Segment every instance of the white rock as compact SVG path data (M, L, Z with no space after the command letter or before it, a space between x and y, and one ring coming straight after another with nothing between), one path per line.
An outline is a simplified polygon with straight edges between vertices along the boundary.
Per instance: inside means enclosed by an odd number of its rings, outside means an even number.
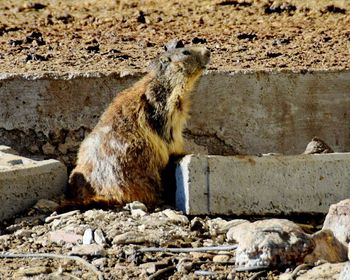
M347 262L344 267L340 274L338 279L336 280L350 280L350 262Z
M174 222L178 222L184 224L188 224L189 222L188 218L185 216L176 212L176 211L170 209L166 209L161 212L162 213L171 221Z
M93 232L91 228L89 228L85 230L83 237L83 244L86 245L92 244L93 240Z
M207 224L208 224L210 234L213 236L215 236L221 234L226 234L230 228L231 228L243 223L248 222L247 220L241 219L236 219L228 221L225 220L221 218L214 218L216 219L208 220Z
M99 228L94 231L94 240L97 244L101 245L105 245L106 243L106 241L103 233L101 229Z
M147 214L144 210L140 209L132 209L131 212L132 217L135 218L142 217L146 215Z
M133 210L140 209L146 212L148 211L146 205L138 201L134 201L134 202L126 204L124 208L124 209L132 211L130 210Z
M294 223L290 221L282 219L271 219L267 220L263 220L252 223L243 223L230 229L227 234L227 241L238 243L236 254L236 265L243 267L268 266L272 267L279 266L294 265L303 262L304 257L313 250L315 245L310 236L306 234Z

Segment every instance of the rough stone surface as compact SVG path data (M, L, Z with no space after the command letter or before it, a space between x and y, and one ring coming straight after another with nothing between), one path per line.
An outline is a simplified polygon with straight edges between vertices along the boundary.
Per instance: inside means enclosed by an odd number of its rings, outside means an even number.
M0 220L12 217L15 214L31 206L41 199L47 199L62 194L67 182L67 174L66 167L61 163L55 160L36 161L26 158L11 154L0 152Z
M211 71L202 77L193 95L191 115L185 134L187 151L204 153L225 155L279 152L286 154L300 154L312 137L318 136L328 143L336 152L350 151L349 129L350 116L347 112L350 105L348 85L350 80L350 71L335 72L323 71L306 73L258 71L239 71L223 72ZM10 145L22 154L35 155L58 158L71 166L74 162L75 156L80 143L93 127L104 110L116 94L131 85L144 74L139 72L129 74L73 73L61 75L50 73L43 74L21 75L2 74L0 78L0 134L3 144Z
M344 267L346 263L339 263L333 264L329 263L325 263L325 264L320 265L313 268L309 270L305 271L305 273L300 273L296 280L339 280L340 273ZM346 278L342 280L349 279L350 278ZM281 280L283 279L282 277Z
M340 274L338 279L336 280L350 280L350 262L347 262L344 267Z
M329 211L324 222L323 229L330 229L334 234L336 238L342 242L347 245L350 241L350 199L346 199L330 206Z
M315 245L313 252L305 257L304 261L311 264L315 263L320 260L326 261L332 263L343 262L347 260L347 256L348 248L341 242L336 238L331 230L324 229L311 235L311 237Z
M302 263L305 256L313 250L315 245L310 236L306 234L295 224L287 220L279 219L272 219L268 220L263 220L252 223L243 223L230 229L227 234L227 241L239 243L236 252L236 264L240 267L285 267L292 264Z
M176 172L177 189L176 194L176 206L185 213L194 215L203 214L223 214L227 215L234 214L239 215L243 214L250 215L308 213L327 213L330 205L350 196L349 181L350 181L350 153L335 153L333 154L284 156L237 156L229 157L217 156L189 155L183 158L177 167Z

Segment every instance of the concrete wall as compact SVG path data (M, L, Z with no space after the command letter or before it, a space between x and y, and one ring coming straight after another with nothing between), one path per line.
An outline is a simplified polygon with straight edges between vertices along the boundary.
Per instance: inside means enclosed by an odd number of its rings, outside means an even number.
M314 135L319 136L338 152L350 151L350 71L334 72L313 72L299 73L287 72L240 71L231 73L217 72L210 72L203 76L193 97L192 116L185 133L189 152L195 152L225 155L277 152L288 154L301 153ZM115 93L127 87L140 78L140 73L123 75L117 74L106 75L94 73L57 75L48 73L40 75L18 75L4 74L0 75L0 144L8 145L26 155L39 155L58 158L69 164L73 162L79 143L95 124Z

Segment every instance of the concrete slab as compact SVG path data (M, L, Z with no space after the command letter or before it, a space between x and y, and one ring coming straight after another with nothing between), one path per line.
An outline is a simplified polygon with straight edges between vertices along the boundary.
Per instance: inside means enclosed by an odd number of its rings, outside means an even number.
M193 95L191 115L185 134L187 150L193 153L200 153L226 155L278 152L284 154L298 154L303 152L307 144L314 136L318 136L331 146L335 151L342 152L350 151L350 71L308 71L304 72L282 71L211 71L204 74ZM11 146L22 154L54 156L67 164L73 164L80 142L95 124L105 108L116 94L136 82L145 73L115 73L105 74L96 72L63 74L57 73L26 74L20 75L0 73L0 138L4 144Z
M285 156L235 156L231 157L196 155L189 155L183 158L177 167L176 172L177 189L176 198L176 206L185 213L193 215L213 215L217 214L232 215L258 215L279 214L284 215L302 213L327 213L330 205L350 196L350 153L335 153L333 154Z
M67 180L67 171L65 165L56 160L52 160L36 161L16 155L3 152L0 152L0 221L6 219L7 219L31 206L40 199L45 198L51 198L63 193ZM5 151L8 150L4 148L1 150Z

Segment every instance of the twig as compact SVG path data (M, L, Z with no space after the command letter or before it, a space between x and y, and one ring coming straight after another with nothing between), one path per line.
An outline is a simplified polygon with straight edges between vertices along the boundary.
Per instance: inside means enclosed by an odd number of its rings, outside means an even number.
M156 247L144 248L138 249L138 251L143 253L148 252L166 252L179 253L198 252L217 251L226 251L235 250L237 247L237 245L224 245L222 246L210 246L206 247L188 248L172 248Z
M299 271L300 272L302 270L312 267L314 266L310 264L304 264L306 263L302 264L296 267L291 274L288 280L294 280L296 277Z
M69 256L56 254L48 253L20 253L0 252L0 258L53 258L64 259L73 260L81 263L96 274L99 280L103 280L103 276L101 272L94 266L88 262L81 258L76 256Z
M255 280L256 279L263 274L267 272L264 270L262 271L260 271L256 273L247 280Z
M159 276L171 270L175 270L177 268L174 266L170 266L159 270L153 274L149 276L148 280L152 280L157 278Z
M48 223L56 219L70 216L80 213L80 211L79 210L76 210L72 211L61 214L47 217L45 220L46 223Z

